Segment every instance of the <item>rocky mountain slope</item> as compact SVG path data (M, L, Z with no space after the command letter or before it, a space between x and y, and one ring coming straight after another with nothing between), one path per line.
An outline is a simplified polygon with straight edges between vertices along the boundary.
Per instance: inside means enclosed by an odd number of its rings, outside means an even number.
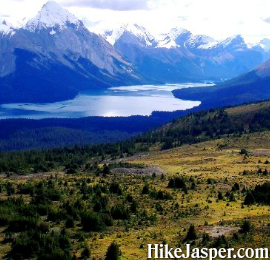
M113 85L126 84L133 84L141 82L139 78L134 74L132 65L125 61L104 38L89 31L80 20L63 8L54 2L49 2L43 6L41 11L22 28L16 29L10 27L3 20L0 30L0 58L0 103L19 102L48 102L70 98L76 95L79 91L98 88L105 88Z

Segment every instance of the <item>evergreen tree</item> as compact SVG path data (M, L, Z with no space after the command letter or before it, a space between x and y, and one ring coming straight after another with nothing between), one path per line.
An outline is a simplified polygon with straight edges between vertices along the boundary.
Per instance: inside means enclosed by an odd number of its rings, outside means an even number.
M248 192L245 199L244 204L247 205L251 205L255 203L255 199L252 193L250 192Z
M248 221L244 221L241 227L241 228L240 232L245 234L250 232L252 227L250 222Z
M198 237L196 232L195 227L194 225L191 225L189 229L186 237L184 241L188 241L197 239Z
M106 254L105 260L119 260L121 255L121 252L119 247L116 242L113 242L109 247Z

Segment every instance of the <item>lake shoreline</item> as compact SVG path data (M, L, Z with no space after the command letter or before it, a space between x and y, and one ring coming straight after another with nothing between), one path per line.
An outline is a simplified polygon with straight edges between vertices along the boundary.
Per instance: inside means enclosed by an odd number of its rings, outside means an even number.
M150 116L154 111L167 112L181 111L200 106L201 102L197 101L182 100L177 98L173 95L173 90L178 89L187 88L212 86L214 84L196 83L185 83L183 84L147 85L125 86L114 87L100 91L92 91L82 92L73 99L54 103L26 103L4 104L0 106L0 119L17 118L42 119L47 118L68 118L101 117L126 117L139 115L142 116Z

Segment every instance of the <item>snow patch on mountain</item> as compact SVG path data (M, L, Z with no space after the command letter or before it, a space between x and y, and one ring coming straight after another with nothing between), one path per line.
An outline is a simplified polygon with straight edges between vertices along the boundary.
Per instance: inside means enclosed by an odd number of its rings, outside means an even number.
M156 48L165 48L169 49L179 47L176 43L175 40L172 39L169 35L165 34L161 34L156 37L157 41L157 45Z
M157 37L157 47L160 48L168 48L166 49L175 48L181 48L181 46L183 46L187 48L200 49L210 49L215 47L219 42L214 40L213 38L203 35L195 35L191 34L191 32L185 29L181 28L174 28L167 34L162 34L158 36Z
M266 39L261 40L259 44L259 45L264 51L269 52L270 50L270 39L264 38Z
M50 28L58 27L61 29L65 28L68 24L72 24L78 27L81 23L79 19L68 11L55 2L53 1L49 1L48 3L43 6L41 10L37 15L37 16L29 20L25 26L27 30L33 31Z
M52 35L56 34L56 32L53 28L50 32L51 36Z

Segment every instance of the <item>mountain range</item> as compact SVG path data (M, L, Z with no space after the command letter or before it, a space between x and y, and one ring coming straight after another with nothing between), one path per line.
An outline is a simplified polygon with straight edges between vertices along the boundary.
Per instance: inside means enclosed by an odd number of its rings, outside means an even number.
M212 80L217 81L221 79L229 79L238 76L255 68L270 58L269 45L269 40L265 39L255 45L247 44L241 35L237 35L221 41L217 41L210 37L205 35L193 35L190 31L180 28L173 28L169 33L156 36L151 35L145 28L135 24L134 25L126 24L117 29L105 31L103 35L115 48L123 57L137 67L141 75L160 81L172 83L184 81L205 80Z
M56 3L51 1L42 7L41 11L24 25L18 28L14 27L5 20L0 21L0 103L29 102L53 102L72 98L82 91L92 90L96 91L113 86L138 84L175 83L190 81L222 80L232 78L248 72L257 67L270 57L270 40L265 39L256 45L250 45L246 43L242 36L238 35L222 41L217 41L205 35L195 35L185 29L175 28L166 34L154 36L143 27L136 24L123 25L119 28L106 31L101 35L90 32L79 19Z

